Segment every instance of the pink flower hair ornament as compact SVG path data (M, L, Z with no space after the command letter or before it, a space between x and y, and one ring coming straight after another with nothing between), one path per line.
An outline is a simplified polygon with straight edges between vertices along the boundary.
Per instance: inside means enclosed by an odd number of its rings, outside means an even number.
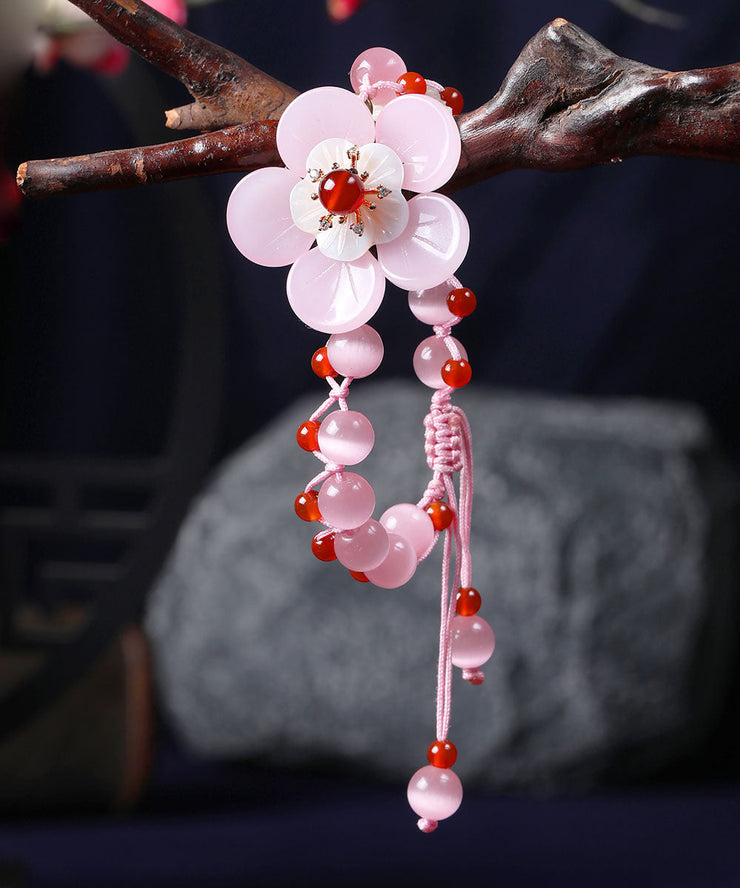
M471 583L470 531L473 490L473 462L470 427L463 411L450 403L451 394L472 378L465 350L450 330L475 309L476 297L453 276L468 250L469 230L465 216L451 200L434 192L455 172L460 154L460 136L453 114L461 110L462 96L407 69L401 58L389 49L373 48L358 56L349 75L356 93L334 87L316 88L296 98L283 114L277 129L277 147L286 167L257 170L240 180L229 199L226 222L234 243L247 258L266 266L291 265L286 288L292 309L305 324L331 336L312 358L313 371L329 384L329 395L297 431L297 444L324 464L294 501L297 517L326 526L312 539L312 553L322 561L338 561L357 581L392 590L406 584L443 536L440 643L438 660L436 738L427 751L428 763L412 776L407 795L421 831L430 832L461 805L462 784L451 768L458 754L448 737L453 666L474 686L484 681L481 667L493 653L495 641L491 626L477 614L482 599ZM374 430L366 416L347 407L350 383L373 373L383 360L383 343L378 333L367 324L382 302L386 279L409 291L409 308L421 322L431 325L433 334L422 340L414 353L413 366L420 381L434 390L425 425L425 452L432 476L418 503L396 503L374 520L375 493L364 477L346 469L362 461L374 447ZM402 191L416 192L408 202Z
M432 192L446 183L457 167L460 155L460 135L451 110L437 97L417 94L399 95L387 87L369 88L368 75L354 73L367 55L377 60L379 49L362 54L350 75L359 95L337 87L320 87L299 95L285 111L277 127L277 148L286 168L265 168L248 174L236 186L227 205L227 225L234 244L246 258L265 266L292 265L287 282L288 301L299 318L312 328L327 333L343 333L363 325L376 313L384 295L386 279L406 290L421 290L442 283L456 271L468 250L469 230L466 218L450 198ZM405 65L396 54L384 49L389 61L382 68L405 73ZM369 92L375 92L376 121L366 101ZM417 193L407 202L401 189ZM376 247L377 260L368 250Z

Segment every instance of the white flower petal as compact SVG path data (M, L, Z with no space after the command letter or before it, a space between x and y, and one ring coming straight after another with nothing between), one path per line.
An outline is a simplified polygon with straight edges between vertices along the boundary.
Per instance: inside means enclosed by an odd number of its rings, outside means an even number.
M371 237L371 228L365 224L362 235L357 235L350 227L354 222L354 215L350 215L343 223L338 222L339 217L334 217L332 227L324 231L319 231L316 236L317 246L324 255L331 259L346 261L354 261L364 254L374 242ZM366 214L363 212L362 216L364 220Z
M381 184L390 190L400 192L402 185L404 173L403 163L397 153L391 148L382 144L374 143L361 146L357 168L360 173L367 172L368 176L364 183L366 189L376 188Z
M312 182L307 178L297 183L290 193L290 209L295 226L301 230L315 235L318 230L320 217L325 215L326 211L318 199L312 199L311 195L317 193L318 183Z
M307 171L313 169L321 170L324 175L330 172L334 163L343 169L349 168L350 162L346 151L354 145L343 138L330 138L319 143L309 153L306 164Z
M403 233L408 223L409 217L408 203L400 191L394 192L382 199L368 196L368 202L372 201L377 209L373 210L364 209L362 214L366 224L366 228L373 244L383 244L393 240Z

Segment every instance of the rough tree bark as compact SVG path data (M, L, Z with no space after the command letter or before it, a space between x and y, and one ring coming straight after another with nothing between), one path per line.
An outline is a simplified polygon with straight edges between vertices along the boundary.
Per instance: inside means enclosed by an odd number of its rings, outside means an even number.
M445 189L448 193L511 169L570 170L611 162L638 155L674 155L732 162L740 162L740 63L709 69L670 73L615 55L576 26L560 18L541 29L524 48L496 94L486 105L457 117L463 145L459 168ZM27 161L19 167L17 178L20 189L29 197L126 187L218 172L243 171L281 163L275 144L275 122L297 93L232 53L180 27L138 0L71 0L116 37L154 65L182 81L195 102L166 112L166 125L174 129L199 129L202 135L163 144L60 159Z

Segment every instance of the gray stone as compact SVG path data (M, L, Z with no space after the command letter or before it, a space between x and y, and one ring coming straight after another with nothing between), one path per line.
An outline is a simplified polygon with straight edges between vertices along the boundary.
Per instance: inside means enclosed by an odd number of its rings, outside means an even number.
M450 736L460 753L456 770L462 778L487 787L589 785L607 773L646 774L688 748L710 724L726 675L731 622L725 611L736 576L734 556L719 543L736 491L713 461L710 435L700 414L690 407L641 402L592 402L501 395L478 387L457 397L474 427L475 479L472 544L474 583L485 599L482 612L496 631L497 647L482 686L474 687L455 676ZM404 781L425 761L425 749L434 737L440 574L439 551L424 562L409 585L393 592L355 582L338 563L321 564L309 552L315 527L295 518L292 501L320 465L295 445L295 429L315 408L315 399L300 401L225 463L194 505L150 600L147 619L163 705L183 742L204 756L250 758L293 766L329 760ZM422 421L429 398L417 384L354 385L350 406L366 413L376 429L376 449L358 469L373 485L377 495L376 517L393 502L418 500L429 476L423 453Z

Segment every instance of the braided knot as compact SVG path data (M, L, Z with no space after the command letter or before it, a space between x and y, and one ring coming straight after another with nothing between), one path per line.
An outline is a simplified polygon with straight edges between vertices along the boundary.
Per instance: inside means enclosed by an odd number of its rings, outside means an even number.
M460 471L463 465L462 460L460 428L459 420L449 403L432 405L430 412L424 419L425 435L425 452L427 456L427 462L432 471L444 474Z

